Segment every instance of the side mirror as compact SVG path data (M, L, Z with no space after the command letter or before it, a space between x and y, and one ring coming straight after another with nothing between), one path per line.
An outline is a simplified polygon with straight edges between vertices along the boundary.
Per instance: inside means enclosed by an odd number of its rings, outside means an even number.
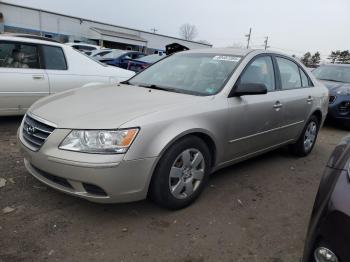
M230 97L237 97L247 95L257 95L266 94L267 92L267 88L265 84L251 83L241 83L233 89L230 95Z

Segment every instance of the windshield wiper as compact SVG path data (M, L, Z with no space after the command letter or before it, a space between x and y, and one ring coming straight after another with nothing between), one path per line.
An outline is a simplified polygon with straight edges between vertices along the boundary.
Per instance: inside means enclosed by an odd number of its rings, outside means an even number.
M166 91L175 92L175 90L159 86L154 84L148 85L143 84L139 84L138 86L147 88L159 90Z

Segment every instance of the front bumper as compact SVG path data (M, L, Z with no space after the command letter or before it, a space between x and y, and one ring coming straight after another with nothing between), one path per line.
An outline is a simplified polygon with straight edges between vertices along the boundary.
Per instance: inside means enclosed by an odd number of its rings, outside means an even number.
M22 137L22 125L18 132L18 137L24 157L25 168L36 178L45 184L53 188L65 193L83 198L94 202L105 203L130 202L145 199L147 195L148 188L157 158L149 158L126 161L124 159L125 155L117 154L110 155L90 154L76 152L72 152L58 149L58 145L68 134L71 130L63 129L56 129L47 139L39 151L32 151Z

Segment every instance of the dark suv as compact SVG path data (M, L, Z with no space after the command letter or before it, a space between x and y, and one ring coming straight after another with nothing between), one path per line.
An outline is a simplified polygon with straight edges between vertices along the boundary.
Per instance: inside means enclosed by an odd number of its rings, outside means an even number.
M335 149L329 160L319 187L310 221L302 262L346 262L350 261L350 250L349 246L350 240L350 135L343 140Z

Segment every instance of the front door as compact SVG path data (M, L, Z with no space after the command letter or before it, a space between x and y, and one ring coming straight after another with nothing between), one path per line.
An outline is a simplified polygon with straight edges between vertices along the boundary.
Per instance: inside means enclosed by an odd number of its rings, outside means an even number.
M280 131L283 121L283 108L281 104L281 93L276 90L276 78L272 58L267 55L260 55L252 60L247 66L240 77L237 83L250 83L263 84L268 88L268 93L263 95L247 95L239 97L233 97L228 99L229 103L229 115L232 120L229 125L230 126L229 143L229 151L226 155L228 161L241 158L264 150L284 142L280 136Z
M45 72L41 67L38 54L38 47L35 45L17 42L0 41L0 115L5 115L24 114L26 111L36 100L49 94L49 85L48 78Z

